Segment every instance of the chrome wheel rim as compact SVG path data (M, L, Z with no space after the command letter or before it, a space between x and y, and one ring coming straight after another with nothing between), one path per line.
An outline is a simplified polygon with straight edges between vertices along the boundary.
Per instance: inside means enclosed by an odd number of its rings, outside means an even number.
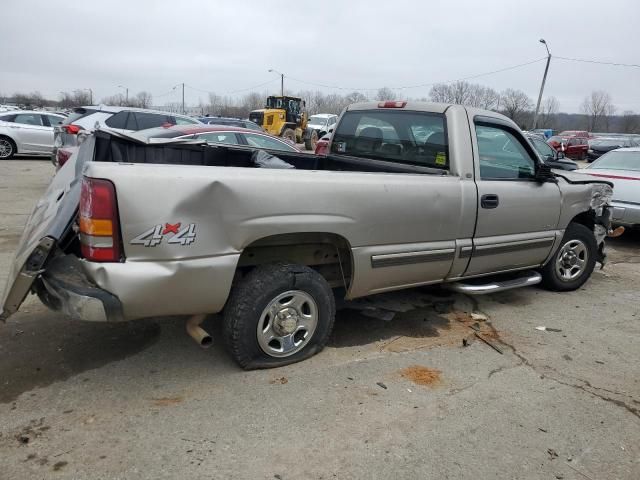
M9 141L5 139L0 139L0 158L7 158L11 155L13 151L13 147Z
M556 260L556 271L561 280L566 281L571 281L576 279L585 271L589 255L588 250L584 242L575 239L567 242L562 246Z
M313 298L305 292L297 290L291 290L280 294L270 301L261 314L257 327L257 338L260 348L269 356L281 358L293 355L301 350L308 344L316 329L318 321L318 310L317 305Z

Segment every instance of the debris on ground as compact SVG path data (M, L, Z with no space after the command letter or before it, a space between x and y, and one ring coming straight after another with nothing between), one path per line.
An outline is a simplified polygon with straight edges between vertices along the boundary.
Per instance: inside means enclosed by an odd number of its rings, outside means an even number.
M562 330L560 329L543 326L538 326L534 329L541 331L558 332L562 332Z
M549 456L550 460L553 460L558 457L558 453L553 449L549 448L548 450L547 448L547 452Z
M273 384L281 384L283 385L288 383L288 378L283 376L282 377L274 379L273 379L268 383Z
M492 343L490 342L479 333L477 331L475 332L474 333L477 338L478 338L486 344L498 352L498 353L503 354L502 350L498 347Z
M382 388L386 390L388 388L385 384L381 382L378 382L375 384Z
M433 369L418 365L412 365L400 371L401 376L419 385L428 386L436 384L440 382L441 370Z

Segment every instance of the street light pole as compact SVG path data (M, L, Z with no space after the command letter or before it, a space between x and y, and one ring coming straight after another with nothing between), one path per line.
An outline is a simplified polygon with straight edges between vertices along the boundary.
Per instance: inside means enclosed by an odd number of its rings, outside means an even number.
M284 74L273 69L269 69L269 72L271 72L279 74L281 77L281 96L284 96Z
M537 129L537 121L540 107L547 76L550 63L551 59L551 55L547 43L543 38L538 41L544 45L548 54L546 64L542 81L538 98L535 112L533 121L532 130Z
M124 85L120 85L117 87L125 89L126 96L125 99L125 103L129 104L128 103L128 87L122 86Z

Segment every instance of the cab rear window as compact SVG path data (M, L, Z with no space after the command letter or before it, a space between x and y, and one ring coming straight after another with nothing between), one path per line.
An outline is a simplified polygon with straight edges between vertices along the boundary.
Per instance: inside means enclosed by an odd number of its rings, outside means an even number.
M337 154L431 167L448 170L449 166L449 153L445 118L443 114L419 112L379 110L359 111L346 111L335 132L331 148L332 153Z

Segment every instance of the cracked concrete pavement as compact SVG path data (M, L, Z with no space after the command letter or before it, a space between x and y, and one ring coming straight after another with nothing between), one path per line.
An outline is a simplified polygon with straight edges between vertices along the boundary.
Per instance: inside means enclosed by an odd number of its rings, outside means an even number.
M388 321L367 316L360 304L341 310L329 347L308 361L275 370L244 372L235 365L219 344L202 351L184 333L180 318L150 319L116 326L72 322L46 309L32 296L0 331L0 478L150 478L299 479L408 478L640 479L640 295L640 235L627 234L609 242L610 264L577 292L559 294L532 287L474 299L431 288L400 292L375 298L375 304L398 312ZM24 159L0 163L0 284L4 281L24 220L54 171L46 160ZM207 327L220 336L216 317L207 320ZM432 372L423 385L411 372ZM475 338L473 327L502 353ZM535 330L537 326L553 327L561 332Z

